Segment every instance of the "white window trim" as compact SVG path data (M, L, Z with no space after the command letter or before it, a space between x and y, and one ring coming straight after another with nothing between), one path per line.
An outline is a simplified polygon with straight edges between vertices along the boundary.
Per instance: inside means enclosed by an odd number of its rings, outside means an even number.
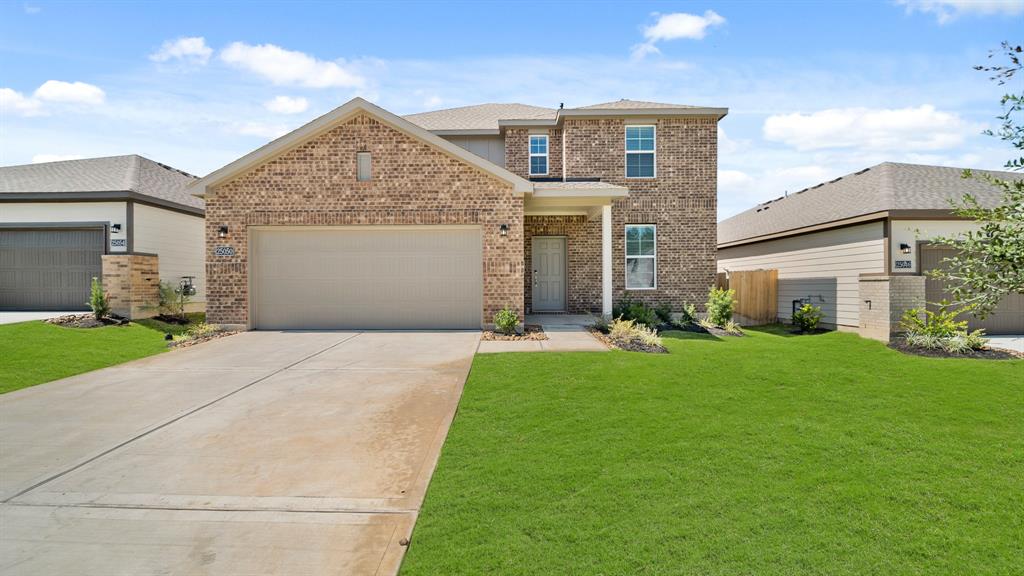
M547 176L550 171L550 160L549 156L550 148L550 142L549 135L545 134L530 134L528 137L528 152L529 156L528 165L528 171L530 176ZM532 138L543 138L545 142L545 154L532 153ZM542 173L533 173L532 158L534 157L544 157L546 170Z
M657 251L658 253L657 241L658 233L656 224L627 224L624 228L624 252L625 256L624 261L625 265L624 272L624 288L628 291L633 291L656 290L658 286L658 278ZM628 228L654 227L654 254L650 255L638 255L630 256L628 253ZM628 282L628 277L629 273L628 264L629 260L637 258L644 259L652 259L654 264L654 285L651 287L629 287Z
M627 124L624 128L624 177L633 180L649 180L657 177L657 126L652 124ZM628 139L627 134L629 128L642 128L649 127L653 129L654 139L654 148L651 152L645 151L629 151L626 143ZM653 176L628 176L628 153L639 153L644 154L649 153L653 155Z

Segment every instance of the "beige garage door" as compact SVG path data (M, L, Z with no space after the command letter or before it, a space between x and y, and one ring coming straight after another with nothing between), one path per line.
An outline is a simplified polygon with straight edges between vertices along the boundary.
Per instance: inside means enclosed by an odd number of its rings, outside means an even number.
M964 315L961 319L968 320L970 330L984 328L987 334L1024 334L1024 294L1010 294L1002 300L994 312L983 320L970 315ZM925 271L941 267L944 259L955 255L955 250L945 247L927 245L921 245L921 268ZM931 303L950 298L946 291L945 282L929 277L926 280L926 298L929 310L937 310L938 306Z
M482 313L482 244L479 227L417 227L271 228L255 230L253 241L253 279L255 326L261 329L480 329Z

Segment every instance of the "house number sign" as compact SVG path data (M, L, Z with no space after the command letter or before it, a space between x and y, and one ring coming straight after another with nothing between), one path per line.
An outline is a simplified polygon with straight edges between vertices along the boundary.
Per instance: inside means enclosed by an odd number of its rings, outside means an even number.
M222 257L229 257L235 255L235 249L231 246L216 246L214 252L215 256Z
M910 260L895 260L895 268L900 269L910 269L912 266Z

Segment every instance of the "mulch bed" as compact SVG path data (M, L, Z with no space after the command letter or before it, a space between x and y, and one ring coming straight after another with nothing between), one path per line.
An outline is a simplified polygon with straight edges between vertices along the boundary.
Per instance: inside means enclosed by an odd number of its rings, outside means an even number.
M94 328L112 325L127 325L129 321L123 318L112 316L105 317L101 320L96 320L92 314L88 313L61 316L44 320L44 322L64 327L75 328Z
M685 324L681 324L663 325L658 327L658 332L669 331L680 331L713 335L717 337L741 337L746 335L742 333L737 334L728 332L723 329L716 327L707 328L695 323L689 323Z
M593 336L610 348L633 352L656 353L661 354L668 353L668 350L662 346L649 346L636 342L623 342L610 338L609 335L591 326L589 330Z
M501 333L490 331L484 331L482 335L482 340L511 341L531 341L547 340L548 338L540 325L529 325L524 325L524 331L521 335L519 333L508 335Z
M986 348L961 354L953 354L940 349L932 349L916 347L908 345L904 339L900 338L889 342L888 347L906 354L928 357L943 358L965 358L995 360L1003 360L1024 358L1024 354L1012 351L1000 349Z
M190 321L188 317L184 317L172 316L160 314L156 316L152 317L152 319L160 321L164 323L178 325L187 325Z
M812 335L825 334L831 331L821 328L817 328L811 331L802 331L797 328L787 330L789 333L795 335Z
M231 331L226 330L222 331L219 331L207 333L199 336L195 336L178 340L169 341L167 345L170 348L184 348L209 341L240 333L240 331Z

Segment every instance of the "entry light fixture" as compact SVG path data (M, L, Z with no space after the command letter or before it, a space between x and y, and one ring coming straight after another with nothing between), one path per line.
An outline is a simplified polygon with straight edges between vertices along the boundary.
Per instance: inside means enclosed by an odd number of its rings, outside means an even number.
M503 237L507 237L509 230L509 226L506 224L501 224L499 228L500 235Z
M901 252L904 254L909 254L911 253L911 249L910 245L905 243L901 243L899 247Z
M228 226L226 225L222 225L219 227L218 236L220 238L226 238L228 235Z
M117 233L121 232L122 226L120 223L114 223L110 225L111 231L112 232Z

